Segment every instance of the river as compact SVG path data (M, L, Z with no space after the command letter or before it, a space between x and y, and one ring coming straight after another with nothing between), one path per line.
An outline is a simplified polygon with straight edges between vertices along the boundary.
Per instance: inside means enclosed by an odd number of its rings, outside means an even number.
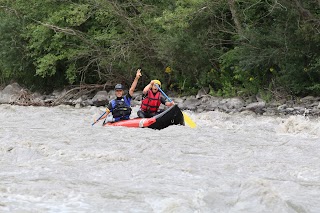
M210 112L196 113L185 111L198 125L194 130L186 126L171 126L162 130L142 129L119 127L102 127L101 122L91 127L92 120L100 116L102 108L91 107L78 109L69 106L47 107L26 107L0 104L0 212L158 212L247 212L320 212L320 119L299 116L273 117L237 114L231 115L219 112Z

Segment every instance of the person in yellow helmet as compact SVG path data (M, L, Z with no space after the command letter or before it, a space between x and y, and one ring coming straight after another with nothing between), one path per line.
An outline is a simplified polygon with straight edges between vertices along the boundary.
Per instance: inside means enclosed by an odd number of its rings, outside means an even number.
M153 80L144 88L143 92L142 101L140 109L137 113L138 117L143 118L149 118L154 116L159 113L160 113L159 108L160 105L163 104L166 106L171 106L175 104L172 100L171 102L167 101L164 97L162 97L160 92L156 84L160 87L161 87L161 82L158 80Z

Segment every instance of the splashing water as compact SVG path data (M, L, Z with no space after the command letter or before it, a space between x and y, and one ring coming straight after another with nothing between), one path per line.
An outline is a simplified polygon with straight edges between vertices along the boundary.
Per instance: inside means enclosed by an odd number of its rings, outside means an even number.
M69 106L47 107L25 107L6 105L0 105L0 170L0 212L7 212L320 212L320 163L319 152L320 124L319 119L300 116L281 117L267 117L240 114L232 115L213 111L199 114L185 111L197 124L197 128L193 129L182 126L171 126L163 130L141 129L118 127L102 127L100 122L91 127L91 123L102 114L103 108L94 107L78 109ZM138 109L134 108L133 116Z

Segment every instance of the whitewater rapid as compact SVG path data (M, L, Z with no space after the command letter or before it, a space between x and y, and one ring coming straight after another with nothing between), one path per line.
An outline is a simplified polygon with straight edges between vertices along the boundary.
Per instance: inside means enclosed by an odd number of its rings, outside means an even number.
M280 117L271 117L239 114L231 115L219 112L196 113L185 111L198 125L194 130L186 126L171 126L162 130L142 129L119 127L102 127L100 122L93 126L90 124L103 113L103 108L90 107L77 109L69 106L47 107L26 107L7 105L0 105L0 212L179 212L183 213L196 212L320 212L320 119L300 116Z

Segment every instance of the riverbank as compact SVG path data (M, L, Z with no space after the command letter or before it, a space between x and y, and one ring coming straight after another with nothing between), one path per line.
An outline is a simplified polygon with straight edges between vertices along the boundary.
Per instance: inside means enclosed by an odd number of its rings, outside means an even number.
M218 111L225 112L229 114L239 113L246 114L253 114L270 116L289 115L299 115L316 117L320 116L320 97L308 96L291 100L284 99L267 102L258 97L243 98L239 97L228 98L216 97L208 95L204 90L200 90L196 96L180 97L172 97L169 95L182 110L190 110L198 113L208 111ZM76 87L68 90L56 91L50 94L33 93L16 83L12 83L0 90L0 104L8 104L28 106L46 106L69 105L79 108L89 106L106 106L115 96L113 90L108 91L93 85L92 86ZM132 106L139 106L142 96L142 91L136 91L133 96Z

